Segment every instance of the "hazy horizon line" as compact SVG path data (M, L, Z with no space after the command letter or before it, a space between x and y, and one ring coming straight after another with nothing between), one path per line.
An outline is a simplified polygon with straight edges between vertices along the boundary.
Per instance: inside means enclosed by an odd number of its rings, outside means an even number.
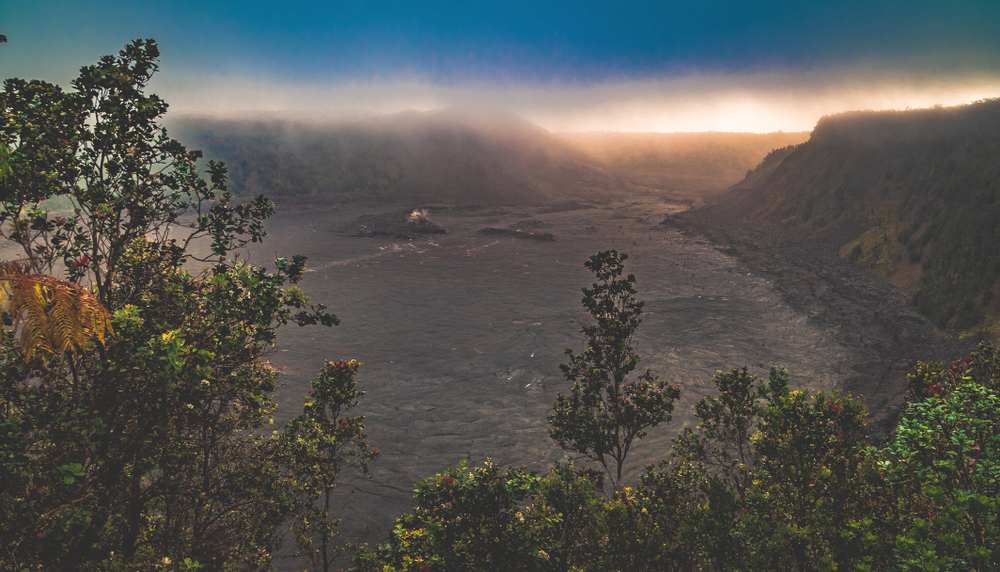
M364 82L324 83L289 83L261 77L159 73L150 89L171 104L172 113L229 115L280 114L310 117L367 118L411 111L426 112L450 107L504 109L552 133L604 131L664 133L697 132L732 132L759 133L811 131L822 117L850 111L888 111L962 105L1000 96L1000 72L964 70L956 74L919 77L902 72L873 67L818 70L805 73L772 72L741 75L695 75L655 80L641 79L581 85L552 84L514 87L474 83L444 86L418 79L387 79Z

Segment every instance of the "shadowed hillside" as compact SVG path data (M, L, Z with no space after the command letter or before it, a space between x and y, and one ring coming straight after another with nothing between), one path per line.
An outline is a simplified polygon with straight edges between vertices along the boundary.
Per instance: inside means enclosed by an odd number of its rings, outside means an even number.
M919 311L933 318L936 327L963 330L985 326L996 335L1000 305L1000 172L1000 100L989 100L959 107L885 112L851 112L821 119L809 141L792 152L769 176L755 184L737 184L725 208L735 213L752 212L749 221L785 224L802 229L817 238L835 241L843 257L911 291Z
M430 112L407 112L356 122L310 124L288 121L236 120L188 116L173 120L173 131L209 155L223 159L229 165L232 188L238 194L266 193L273 196L323 196L340 200L384 200L408 202L444 202L462 204L543 205L569 197L591 197L623 192L622 181L594 160L555 139L550 133L513 115L496 114L486 117L452 109Z

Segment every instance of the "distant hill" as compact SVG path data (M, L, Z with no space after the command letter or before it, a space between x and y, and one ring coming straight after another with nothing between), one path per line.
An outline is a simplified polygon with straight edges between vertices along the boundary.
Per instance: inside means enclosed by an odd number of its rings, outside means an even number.
M239 120L185 115L171 120L171 133L190 146L227 163L233 192L250 195L263 192L273 196L323 196L346 200L371 200L413 203L418 202L501 205L543 205L562 200L623 192L623 182L601 163L554 138L550 133L512 114L480 115L455 108L430 112L407 112L361 121L313 124L286 120Z
M900 286L912 289L918 310L932 318L937 327L966 331L983 326L997 336L1000 311L1000 100L988 100L958 107L884 112L853 112L822 118L807 142L794 149L765 177L750 176L731 190L725 208L751 222L778 223L804 230L818 239L836 241L842 256Z
M712 132L700 133L650 133L583 132L556 134L559 139L633 178L636 182L650 186L672 188L693 193L722 190L744 178L750 170L755 168L770 151L805 142L809 137L809 132L778 132L765 134Z

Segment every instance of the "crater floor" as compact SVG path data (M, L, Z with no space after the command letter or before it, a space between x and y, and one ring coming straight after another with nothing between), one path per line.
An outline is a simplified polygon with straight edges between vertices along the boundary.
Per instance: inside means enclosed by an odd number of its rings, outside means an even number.
M828 391L853 378L868 356L860 356L837 324L817 319L815 311L790 303L787 288L773 268L741 261L735 250L690 232L658 224L683 206L649 199L592 209L548 212L543 208L432 209L429 220L447 229L447 234L412 241L345 236L337 231L348 221L379 209L325 205L281 205L269 225L270 237L250 255L256 264L270 265L273 255L307 254L310 270L300 285L315 302L325 303L342 321L336 328L283 328L272 363L283 371L276 424L297 414L309 382L327 359L357 359L365 364L358 376L370 443L382 453L372 464L370 480L346 476L339 491L345 537L372 542L384 540L394 518L412 508L412 484L466 458L474 465L489 457L504 465L524 466L541 472L567 456L547 435L546 414L557 393L569 389L559 370L564 348L584 348L580 326L589 319L580 302L580 289L594 281L583 261L600 250L613 249L628 253L627 271L636 275L639 298L647 303L635 345L645 368L682 386L683 395L670 424L653 429L630 455L627 479L636 479L644 464L667 458L670 442L684 424L694 424L693 403L713 391L708 380L717 370L746 365L762 376L770 366L788 368L794 387ZM538 230L554 234L556 241L544 242L477 234L482 227L506 227L529 218ZM905 362L893 365L893 395L900 395L905 383Z

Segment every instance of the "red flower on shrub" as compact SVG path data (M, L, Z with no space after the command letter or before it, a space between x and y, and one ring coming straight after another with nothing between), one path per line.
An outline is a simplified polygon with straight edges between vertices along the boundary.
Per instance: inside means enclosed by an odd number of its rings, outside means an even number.
M930 397L935 396L940 396L944 391L944 387L937 384L933 384L928 387L925 387L922 391L926 397Z

